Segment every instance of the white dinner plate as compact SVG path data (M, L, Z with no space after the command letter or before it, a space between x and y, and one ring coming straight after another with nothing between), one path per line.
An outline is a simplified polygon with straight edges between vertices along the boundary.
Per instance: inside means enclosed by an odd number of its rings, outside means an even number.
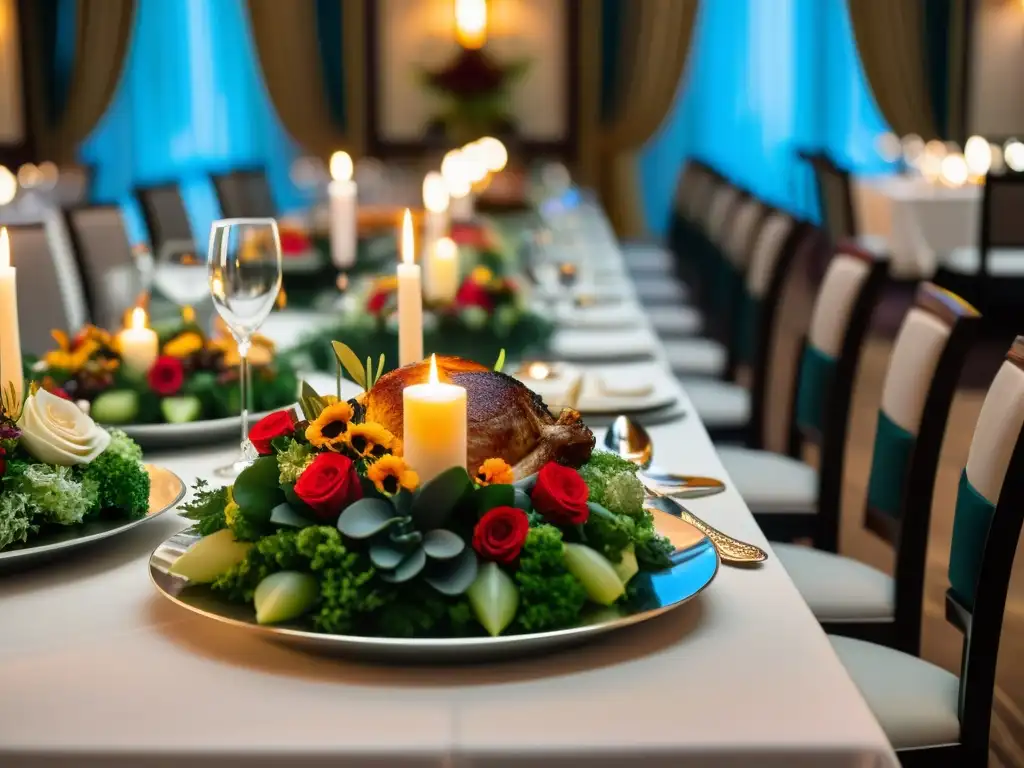
M558 330L553 334L549 346L550 358L570 362L625 362L650 358L655 350L655 341L650 331L644 328L630 330L602 331L571 329Z
M538 381L530 379L528 375L516 372L516 376L528 387L539 394L553 413L570 406L585 416L606 416L612 414L635 414L667 408L678 402L677 386L659 365L645 363L607 367L603 370L584 370L569 364L551 363L550 370L555 374L555 378Z

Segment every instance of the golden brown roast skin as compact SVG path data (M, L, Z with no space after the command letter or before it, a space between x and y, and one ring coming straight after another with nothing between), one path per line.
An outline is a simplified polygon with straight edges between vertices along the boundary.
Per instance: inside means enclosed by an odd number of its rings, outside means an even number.
M513 378L473 362L455 357L437 357L439 380L466 388L467 394L468 447L467 468L472 474L487 458L502 458L514 468L517 477L525 477L535 472L549 460L579 467L589 459L595 443L593 435L576 412L566 408L556 420L538 395ZM429 360L400 368L385 375L361 399L366 409L366 420L379 423L397 436L403 435L403 391L406 386L427 382L429 375Z

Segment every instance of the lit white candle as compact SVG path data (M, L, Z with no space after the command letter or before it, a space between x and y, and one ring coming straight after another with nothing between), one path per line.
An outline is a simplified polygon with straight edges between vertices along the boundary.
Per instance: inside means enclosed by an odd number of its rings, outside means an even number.
M443 176L439 172L431 171L425 175L422 190L425 212L423 241L421 245L422 254L428 258L434 243L446 234L448 225L449 192Z
M458 256L458 248L454 241L447 237L442 237L435 243L430 255L425 291L427 297L431 302L450 303L455 299L458 290L460 266Z
M401 239L401 261L397 267L398 288L399 344L399 365L403 366L421 361L423 357L422 290L420 266L415 263L415 244L410 210L406 209L403 215Z
M458 221L463 222L472 220L475 214L473 197L472 193L471 168L462 150L452 150L445 155L441 165L441 173L446 185L450 197L449 212L452 221Z
M129 327L122 330L117 337L117 342L123 365L127 368L139 374L144 374L148 372L158 357L158 338L156 332L152 329L147 327L147 319L145 310L140 307L136 307L131 314L131 322Z
M16 284L16 270L11 264L10 243L7 228L0 228L0 384L5 402L12 386L18 403L22 399L24 381L22 367Z
M339 269L349 269L355 264L357 248L357 186L353 178L353 164L351 158L347 152L340 151L333 154L330 161L330 172L332 179L328 187L330 222L331 255L334 266Z
M404 460L419 476L420 484L426 483L441 473L455 466L465 467L467 459L467 401L465 388L439 381L435 356L431 355L429 382L407 387L403 390L404 421L403 426Z

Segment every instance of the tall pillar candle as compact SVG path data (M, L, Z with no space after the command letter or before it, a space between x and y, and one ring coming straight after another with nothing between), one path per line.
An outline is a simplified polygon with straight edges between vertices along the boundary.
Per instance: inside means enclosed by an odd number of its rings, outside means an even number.
M403 459L418 474L421 486L452 467L465 467L467 460L467 397L465 388L439 381L435 356L431 355L429 382L406 387L403 391Z
M425 287L425 294L429 301L444 304L448 304L454 301L459 287L460 268L458 254L458 247L452 239L447 237L443 237L435 242L429 258Z
M147 326L147 319L145 310L140 307L135 307L131 313L130 324L117 335L118 349L124 366L140 375L146 375L155 362L159 353L159 346L158 337L155 331Z
M347 152L335 152L330 159L330 171L332 179L328 186L331 256L333 265L340 270L348 269L355 265L357 249L357 187L353 178L353 163Z
M423 357L422 284L420 266L415 263L415 244L410 210L406 209L403 215L401 239L401 261L397 267L398 289L399 349L399 365L403 366L421 361Z
M7 402L7 393L13 388L17 402L22 402L24 379L22 365L16 283L16 270L11 264L10 240L6 228L0 228L0 387L2 387L4 401Z

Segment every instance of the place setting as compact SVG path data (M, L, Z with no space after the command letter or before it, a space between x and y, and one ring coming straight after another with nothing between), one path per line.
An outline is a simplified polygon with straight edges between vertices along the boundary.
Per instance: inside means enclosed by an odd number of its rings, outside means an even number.
M638 476L639 464L611 451L596 449L594 436L577 412L565 408L555 417L524 385L491 368L462 358L437 356L381 374L357 367L355 354L340 342L336 347L348 375L366 389L350 402L307 388L298 409L273 413L253 427L254 459L226 490L201 487L182 510L196 525L161 544L150 560L150 575L159 593L198 615L305 650L395 661L468 662L543 652L648 620L685 603L709 585L719 568L719 554L710 537L681 516L645 503L654 494ZM498 438L512 427L520 437L514 441Z

